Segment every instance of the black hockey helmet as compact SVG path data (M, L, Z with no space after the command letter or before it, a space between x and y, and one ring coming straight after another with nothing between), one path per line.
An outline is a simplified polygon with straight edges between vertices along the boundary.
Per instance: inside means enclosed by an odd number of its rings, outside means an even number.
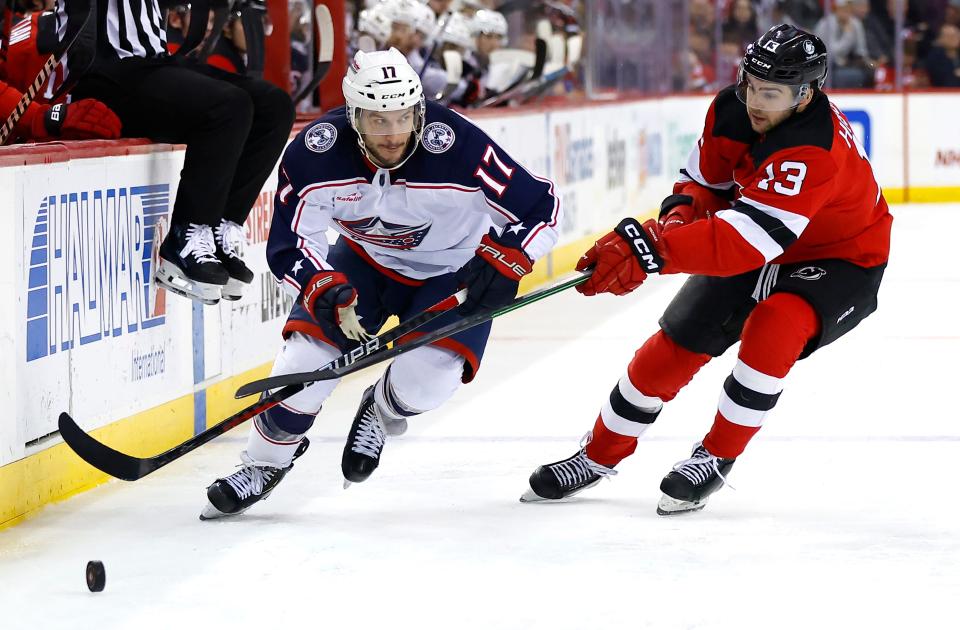
M737 95L746 103L745 92L747 79L746 74L761 80L792 87L797 103L805 96L811 85L818 89L822 87L826 78L828 63L826 46L820 38L788 24L780 24L771 28L755 42L748 45L741 63L738 79Z

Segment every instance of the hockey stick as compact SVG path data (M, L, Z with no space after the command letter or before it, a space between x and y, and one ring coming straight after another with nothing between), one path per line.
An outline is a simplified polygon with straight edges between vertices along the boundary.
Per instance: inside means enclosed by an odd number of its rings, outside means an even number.
M483 310L409 342L395 346L389 350L373 353L346 364L338 364L334 362L316 371L280 375L251 382L239 388L236 395L238 398L266 391L280 387L308 385L316 381L340 378L417 348L451 336L525 306L585 282L593 272L580 274L572 279L517 298L509 304L498 309Z
M214 0L212 26L197 49L187 52L187 57L194 57L201 62L205 62L213 50L222 35L223 29L230 15L232 8L232 4L231 0Z
M67 412L60 414L58 424L60 435L78 456L92 466L114 477L128 481L135 481L168 464L237 426L287 399L304 389L305 385L297 384L282 389L256 402L182 443L156 456L143 458L127 455L105 445L81 429ZM466 296L466 290L461 290L383 334L369 341L355 350L340 357L331 364L351 362L350 356L363 357L382 348L462 303Z
M317 61L314 70L314 75L310 81L293 99L294 105L298 104L305 98L312 94L328 73L332 62L334 39L333 23L329 9L324 5L318 5L315 9L315 18L319 37Z
M240 12L240 17L246 44L246 75L253 78L263 78L265 58L265 33L263 21L266 14L264 9L245 3Z
M183 56L197 48L205 36L208 22L210 9L208 0L191 0L187 14L190 20L184 40L173 56Z
M568 75L571 70L566 65L554 71L545 75L537 83L524 87L517 96L517 98L521 104L527 103L540 97L544 94Z
M530 74L524 73L511 85L502 92L478 103L475 108L491 107L506 103L518 94L524 83L531 82L539 80L542 75L547 56L548 49L546 40L539 38L535 40L535 59L534 66Z
M418 73L419 78L422 80L425 71L431 60L435 54L441 42L441 39L452 17L452 12L448 12L444 16L442 20L432 37L431 47L428 53L424 58L423 64Z
M74 66L75 71L71 72L54 94L52 100L59 98L68 89L68 80L72 84L92 65L96 55L97 27L95 4L91 1L87 4L86 13L78 29L66 43L48 57L34 81L23 95L0 129L0 146L4 145L9 138L15 126L58 66L69 53L73 57L67 63Z

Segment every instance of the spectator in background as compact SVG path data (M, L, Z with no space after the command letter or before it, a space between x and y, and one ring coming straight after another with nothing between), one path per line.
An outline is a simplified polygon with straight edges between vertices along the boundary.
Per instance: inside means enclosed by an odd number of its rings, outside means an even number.
M875 1L872 9L869 0L856 0L853 8L854 14L862 23L864 27L868 57L878 66L885 66L890 65L894 57L894 53L896 22L896 13L899 0L885 0Z
M707 37L709 41L709 48L713 47L714 24L716 19L716 10L714 4L709 0L689 0L689 10L690 28L691 32Z
M822 0L758 0L758 26L760 30L764 31L777 24L786 23L795 25L808 30L813 30L814 26L823 15Z
M860 20L853 15L853 8L850 0L834 0L833 13L822 18L817 24L815 32L825 43L830 52L832 79L832 87L845 88L856 88L865 86L867 82L866 64L868 57L864 27Z
M290 93L296 94L307 84L311 77L311 61L313 57L312 27L311 10L303 0L291 0L288 4L289 27L290 33Z
M744 50L748 44L756 40L759 35L756 10L750 0L734 0L731 6L729 17L723 24L722 31L724 44L735 44L740 51Z
M940 29L938 38L925 60L925 67L932 87L960 87L960 28L952 24L946 23Z
M945 8L944 19L944 24L949 24L960 27L960 0L949 0L947 7Z

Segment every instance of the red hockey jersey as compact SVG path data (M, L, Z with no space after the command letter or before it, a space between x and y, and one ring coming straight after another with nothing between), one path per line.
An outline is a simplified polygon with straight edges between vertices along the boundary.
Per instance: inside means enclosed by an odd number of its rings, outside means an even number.
M746 108L730 87L720 92L709 108L702 137L692 151L680 182L691 182L731 195L733 207L721 209L710 217L664 233L661 244L665 259L664 272L724 276L740 274L768 263L787 263L838 258L866 268L887 262L892 218L865 152L845 116L819 91L804 112L796 113L764 135L752 130Z
M2 79L22 94L33 83L51 53L42 54L38 51L37 40L41 13L35 12L24 17L11 28L6 55L6 62ZM63 65L58 65L34 98L34 102L47 102L63 81ZM62 96L60 102L66 99Z

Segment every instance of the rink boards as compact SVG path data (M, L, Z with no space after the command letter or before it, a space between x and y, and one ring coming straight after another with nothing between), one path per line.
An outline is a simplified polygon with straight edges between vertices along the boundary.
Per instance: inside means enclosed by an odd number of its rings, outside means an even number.
M263 257L277 182L269 179L247 223L251 243L247 257L257 277L242 301L205 308L151 287L155 251L175 196L184 151L174 146L95 142L0 150L0 254L7 259L0 267L0 379L0 403L6 411L0 419L0 527L14 523L49 501L58 500L106 480L75 457L56 435L56 415L65 410L111 445L134 454L152 454L175 444L240 407L231 394L238 384L265 373L278 344L278 334L290 302L270 277ZM533 173L553 179L565 211L560 247L539 263L526 288L568 271L590 240L625 214L646 214L656 208L700 133L708 97L680 96L663 99L624 100L593 105L489 114L474 119ZM958 100L956 94L912 94L842 94L834 99L846 112L872 160L880 183L890 201L960 201L960 129L949 120Z

